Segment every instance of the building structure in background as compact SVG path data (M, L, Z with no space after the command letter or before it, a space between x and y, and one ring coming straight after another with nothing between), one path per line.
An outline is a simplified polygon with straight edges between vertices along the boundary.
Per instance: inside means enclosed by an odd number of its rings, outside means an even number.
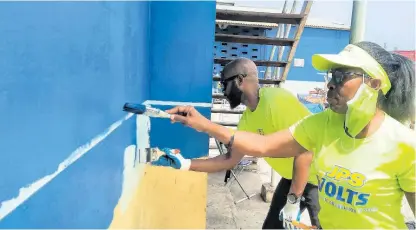
M306 24L295 54L291 69L283 86L295 94L308 94L318 88L325 89L325 74L317 71L312 67L311 62L312 55L318 53L338 53L349 43L350 27L336 22L331 22L315 18L308 17ZM268 45L244 44L220 42L215 42L214 47L214 57L227 58L245 57L254 60L269 60L272 46ZM278 30L278 24L272 23L244 22L239 22L223 20L216 20L216 33L239 35L260 36L275 37ZM224 5L217 4L217 9L221 9L241 11L280 13L283 11L271 9L236 6L228 3ZM218 75L222 69L223 65L218 64L214 64L213 75ZM265 78L266 67L258 67L260 80ZM286 60L289 50L286 48L283 53L282 60ZM213 82L213 91L217 91L217 82ZM293 37L294 30L293 26L290 31L289 37ZM277 60L278 49L273 61ZM275 72L272 67L271 72Z
M414 62L416 62L416 50L394 50L393 52L397 53L404 56L408 58Z

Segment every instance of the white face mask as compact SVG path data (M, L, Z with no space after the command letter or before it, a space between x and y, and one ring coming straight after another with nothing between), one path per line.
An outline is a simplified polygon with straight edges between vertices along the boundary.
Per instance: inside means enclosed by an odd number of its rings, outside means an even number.
M347 102L348 108L346 115L345 125L347 133L352 137L356 137L365 127L371 120L375 116L378 95L378 91L365 84L363 78L363 82L357 91L355 95L351 100Z

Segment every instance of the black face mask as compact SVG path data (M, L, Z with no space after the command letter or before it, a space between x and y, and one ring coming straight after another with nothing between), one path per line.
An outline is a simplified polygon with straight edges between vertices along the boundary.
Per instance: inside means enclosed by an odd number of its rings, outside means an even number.
M243 93L237 86L236 84L237 84L235 80L232 80L230 84L229 82L228 85L225 91L225 95L227 98L230 104L230 108L233 109L240 105Z

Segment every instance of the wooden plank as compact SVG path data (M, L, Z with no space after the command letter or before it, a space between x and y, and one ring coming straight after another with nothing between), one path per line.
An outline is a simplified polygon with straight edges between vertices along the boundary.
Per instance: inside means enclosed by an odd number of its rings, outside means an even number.
M277 61L259 60L252 60L256 65L257 66L266 66L281 67L285 67L287 63L283 61ZM233 58L214 58L214 63L216 64L220 64L225 65L230 62L234 60Z
M142 174L138 178L139 181L136 186L130 189L132 196L124 195L127 197L122 197L114 210L114 216L109 228L112 229L183 229L187 228L202 229L206 228L207 179L207 173L178 170L167 167L160 167L140 164L136 172ZM123 206L123 200L128 205Z
M228 42L236 43L257 44L269 45L284 46L292 46L294 39L280 38L263 37L255 36L238 35L224 34L215 34L215 41Z
M273 13L262 12L242 11L237 11L222 9L217 9L216 14L216 19L221 20L243 21L254 22L280 23L289 24L299 24L304 15L299 14L295 14Z
M290 51L287 60L287 64L284 70L282 77L281 76L282 81L285 81L289 72L297 47L305 26L313 1L309 1L305 1L301 12L304 16L301 21L296 32L293 45L290 49Z

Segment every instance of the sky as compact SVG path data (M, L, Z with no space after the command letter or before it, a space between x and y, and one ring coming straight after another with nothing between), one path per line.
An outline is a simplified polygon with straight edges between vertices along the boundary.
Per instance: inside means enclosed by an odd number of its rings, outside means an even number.
M388 50L393 50L396 48L399 50L416 50L416 0L368 0L367 5L365 40L375 42L382 46L386 46ZM344 23L350 25L351 19L353 0L314 0L309 17ZM234 2L238 6L245 6L273 8L277 10L283 8L284 0L255 1L225 0ZM293 0L288 0L290 7Z

